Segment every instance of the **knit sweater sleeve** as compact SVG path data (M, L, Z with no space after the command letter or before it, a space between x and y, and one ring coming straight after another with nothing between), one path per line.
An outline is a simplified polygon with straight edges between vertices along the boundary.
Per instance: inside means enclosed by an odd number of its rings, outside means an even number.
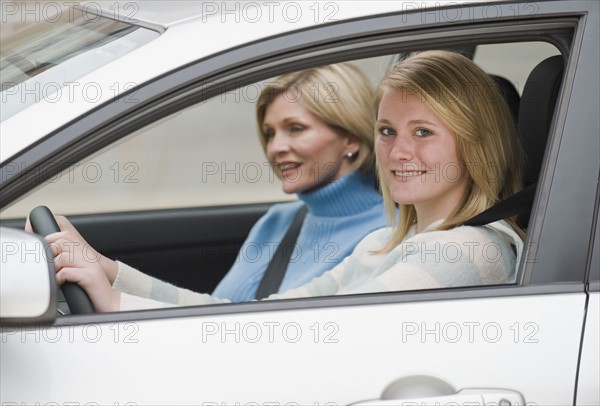
M230 303L230 300L195 292L181 288L147 275L123 263L118 262L118 272L112 287L120 293L120 311L186 306L202 305L224 303ZM282 294L272 294L266 300L334 295L339 291L344 274L344 270L352 259L348 257L331 271L315 279L310 283L298 288L290 290Z
M202 294L178 287L145 274L117 260L118 266L118 272L112 287L120 293L120 311L181 306L187 306L226 303L231 301L206 294ZM352 255L348 257L330 271L314 279L309 283L301 287L289 290L282 294L272 294L266 300L334 295L338 293L345 283L353 279L353 274L369 265L363 263L364 259L368 262L370 255L369 250L379 248L381 242L379 236L381 232L374 232L368 236L357 246L355 251L356 255Z
M184 289L145 274L121 262L117 261L118 265L118 272L112 287L120 293L120 310L131 310L180 306L187 306L222 303L229 303L229 299L222 299Z
M206 294L198 293L178 287L145 274L123 263L118 262L118 272L112 287L120 293L120 311L162 308L180 306L191 306L224 303L231 303L229 299L220 298ZM350 259L349 257L331 271L326 273L305 286L287 291L283 294L272 294L266 300L334 295L339 291L340 281L344 273L345 267Z
M471 227L465 226L446 231L430 231L417 234L407 239L389 253L375 253L389 240L391 229L380 229L370 234L361 241L352 254L331 270L301 287L289 290L284 293L269 295L268 300L349 294L426 289L508 283L513 283L524 243L506 222L498 222L482 227ZM121 310L162 307L228 303L229 299L223 299L182 289L144 274L119 262L119 271L112 287L121 293Z
M513 283L516 278L516 270L523 247L523 242L515 231L504 221L481 227L462 226L448 231L433 231L421 233L409 238L389 253L373 273L368 280L364 280L359 284L355 284L339 294L430 289Z

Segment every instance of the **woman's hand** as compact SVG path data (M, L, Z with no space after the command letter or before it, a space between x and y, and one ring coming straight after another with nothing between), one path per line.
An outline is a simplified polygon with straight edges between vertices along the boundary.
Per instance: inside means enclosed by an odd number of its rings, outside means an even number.
M60 233L55 233L45 237L49 243L54 244L57 240L61 238L68 241L68 246L78 247L81 250L83 250L83 258L88 262L97 262L100 266L106 275L110 284L113 284L117 274L118 268L118 264L114 261L100 254L90 245L86 241L72 224L65 216L54 216L61 231ZM24 231L33 232L28 217ZM57 252L53 252L53 255L57 256Z
M50 234L45 237L50 245L55 264L57 281L61 285L67 281L79 284L88 294L96 310L100 312L119 311L120 295L111 287L116 277L118 267L117 263L103 256L90 246L70 222L63 216L54 216L61 230L60 232ZM25 230L30 232L32 231L28 218Z

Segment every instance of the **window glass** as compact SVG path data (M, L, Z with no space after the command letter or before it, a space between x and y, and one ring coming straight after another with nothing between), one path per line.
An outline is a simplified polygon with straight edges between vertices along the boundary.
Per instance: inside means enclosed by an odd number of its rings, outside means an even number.
M92 13L90 8L71 7L67 8L49 7L57 13L45 15L43 21L27 22L22 29L0 38L0 90L3 94L0 119L4 120L36 101L36 97L29 96L23 91L15 92L9 90L16 86L22 86L26 90L35 90L49 99L53 93L71 84L77 79L112 60L157 37L159 33L124 22L112 20Z

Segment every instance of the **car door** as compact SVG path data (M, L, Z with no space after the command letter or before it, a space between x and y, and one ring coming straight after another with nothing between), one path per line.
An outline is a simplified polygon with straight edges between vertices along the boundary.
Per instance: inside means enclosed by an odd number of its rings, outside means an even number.
M599 169L598 108L598 67L598 5L594 2L559 2L465 5L371 17L298 31L240 47L194 64L139 88L140 104L134 109L126 105L112 117L101 107L78 122L76 132L68 126L52 136L72 136L79 149L57 146L49 139L17 158L31 164L36 151L46 148L55 157L81 159L132 132L123 122L140 129L156 120L157 105L161 108L160 119L225 90L250 83L307 66L428 48L536 41L552 43L566 59L566 69L555 111L517 283L513 285L356 295L61 317L54 325L35 328L4 328L2 336L2 402L80 402L104 404L330 404L346 404L374 399L400 399L418 384L423 390L410 393L411 400L444 395L446 403L535 404L573 404L578 390L577 381L588 291L584 282L588 264ZM27 192L34 184L26 181L7 189L12 200ZM598 385L581 390L594 402ZM209 92L198 90L210 78ZM98 131L97 120L107 124Z
M596 223L594 236L591 242L591 254L588 271L588 301L586 305L586 314L579 370L576 404L581 405L593 405L598 403L599 394L597 388L597 382L600 381L600 356L598 347L595 343L600 340L600 237L600 221L598 217L598 207L596 210ZM600 202L597 196L596 202ZM600 187L597 192L600 193Z

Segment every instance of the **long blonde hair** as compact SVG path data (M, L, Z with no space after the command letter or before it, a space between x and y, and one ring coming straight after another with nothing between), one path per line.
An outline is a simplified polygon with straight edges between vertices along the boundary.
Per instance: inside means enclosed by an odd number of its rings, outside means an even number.
M470 180L464 197L438 229L447 230L456 227L500 201L518 192L522 187L523 156L518 139L514 121L503 97L492 78L468 58L456 53L445 51L425 51L411 55L394 66L383 78L377 90L375 107L379 107L384 89L395 89L419 96L455 134L458 158L462 163ZM380 185L389 219L399 219L393 238L382 251L386 253L402 242L410 227L418 221L414 205L399 205L399 217L396 211L396 205L382 175L382 168L377 164ZM512 218L507 220L520 235L525 235Z
M267 82L258 99L256 106L257 125L261 143L266 152L267 138L263 131L263 124L267 109L279 95L284 95L285 99L301 103L308 110L331 128L338 134L351 136L358 140L359 146L358 152L352 159L350 171L359 170L367 173L373 170L375 162L372 105L374 90L369 80L363 72L354 65L347 63L312 68L280 76L271 82Z

